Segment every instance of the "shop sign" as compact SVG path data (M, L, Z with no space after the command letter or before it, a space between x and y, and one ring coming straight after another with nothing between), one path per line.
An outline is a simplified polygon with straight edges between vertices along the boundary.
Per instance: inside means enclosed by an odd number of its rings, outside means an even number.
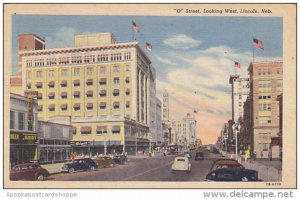
M37 136L36 134L28 133L19 133L13 132L15 133L10 133L10 142L12 143L29 144L33 144L37 143Z
M89 146L90 142L88 141L72 141L70 142L71 146Z

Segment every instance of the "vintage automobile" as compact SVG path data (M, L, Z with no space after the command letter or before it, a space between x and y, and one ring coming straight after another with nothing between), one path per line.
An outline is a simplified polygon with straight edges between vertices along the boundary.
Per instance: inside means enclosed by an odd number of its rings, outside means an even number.
M110 157L106 156L102 157L98 157L95 159L95 163L99 166L98 167L102 168L115 167L116 165L115 161Z
M174 160L174 161L171 168L172 168L172 172L179 171L191 172L191 164L188 158L186 157L176 157Z
M185 153L184 151L184 156L190 159L192 158L192 152L190 151L186 151Z
M113 157L113 161L117 164L122 165L126 164L127 160L127 157L124 155L117 155Z
M230 168L223 168L212 171L211 172L207 174L206 179L208 181L263 181L259 179L258 178L258 172L255 170L246 169L240 168L236 168L232 167Z
M61 169L61 172L67 172L72 173L76 171L81 171L94 170L99 167L98 166L92 159L88 158L83 158L79 159L75 159L73 162L69 163L65 163Z
M236 164L237 166L235 167L239 167L240 164L236 161L238 160L231 159L227 159L223 158L225 159L218 159L214 161L210 169L210 171L216 170L219 166L220 168L220 164L221 165L227 164L230 165L230 163L233 168Z
M196 160L204 160L204 156L203 152L196 152L195 159Z
M41 167L38 163L25 163L23 164L18 164L13 167L10 172L10 180L25 180L23 181L34 180L43 181L44 179L44 177L46 177L50 176L49 172L45 169Z

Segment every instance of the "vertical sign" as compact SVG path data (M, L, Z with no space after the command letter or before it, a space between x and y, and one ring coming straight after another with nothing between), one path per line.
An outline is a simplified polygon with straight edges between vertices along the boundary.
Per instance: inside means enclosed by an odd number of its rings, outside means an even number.
M28 99L28 124L32 125L34 121L33 110L33 101L36 96L37 98L38 92L36 91L25 91L24 94Z

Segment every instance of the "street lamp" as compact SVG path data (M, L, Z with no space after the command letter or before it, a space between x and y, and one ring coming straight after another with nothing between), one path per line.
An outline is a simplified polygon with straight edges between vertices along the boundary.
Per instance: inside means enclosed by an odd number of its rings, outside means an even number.
M236 156L236 160L238 159L237 156L238 158L237 153L238 155L237 151L238 147L237 141L238 143L237 136L238 132L240 132L241 126L240 124L236 125L238 124L234 124L233 126L232 124L232 128L235 133L235 142Z

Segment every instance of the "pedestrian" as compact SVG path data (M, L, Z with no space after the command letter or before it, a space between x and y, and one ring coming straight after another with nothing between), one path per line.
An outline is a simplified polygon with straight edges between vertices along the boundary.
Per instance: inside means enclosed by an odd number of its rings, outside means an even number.
M272 161L272 149L270 147L268 155L270 161Z
M75 155L73 151L72 150L71 158L72 162L75 160Z
M261 151L260 156L262 160L263 157L263 151Z

